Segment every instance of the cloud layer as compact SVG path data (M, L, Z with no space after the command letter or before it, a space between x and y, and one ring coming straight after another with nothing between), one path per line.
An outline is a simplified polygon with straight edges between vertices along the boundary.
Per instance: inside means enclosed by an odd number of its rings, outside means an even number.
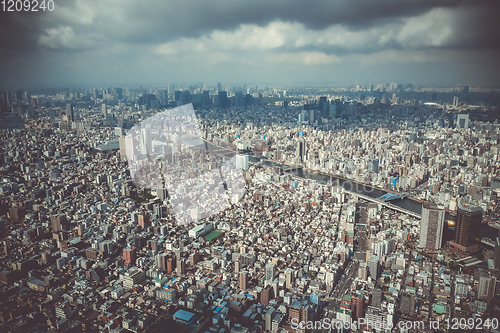
M283 0L271 1L257 0L253 1L221 0L213 1L111 0L107 1L87 0L55 1L54 11L33 13L0 13L0 60L5 65L0 72L4 85L25 84L58 84L73 83L168 82L218 81L272 83L326 82L365 81L415 81L417 76L422 83L461 84L493 84L498 82L499 69L495 58L500 56L498 6L494 1L411 0L407 1L384 0L318 1L312 2ZM425 68L428 72L427 80L422 72ZM321 72L329 78L317 76Z

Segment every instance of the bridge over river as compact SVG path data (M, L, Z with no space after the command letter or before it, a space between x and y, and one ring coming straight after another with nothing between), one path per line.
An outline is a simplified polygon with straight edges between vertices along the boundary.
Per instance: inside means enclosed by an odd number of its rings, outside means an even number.
M380 204L390 209L392 209L411 216L418 219L421 219L421 215L409 210L395 205L390 202L385 202L383 199L375 198L359 193L345 190L345 192L352 195L365 200L379 204Z

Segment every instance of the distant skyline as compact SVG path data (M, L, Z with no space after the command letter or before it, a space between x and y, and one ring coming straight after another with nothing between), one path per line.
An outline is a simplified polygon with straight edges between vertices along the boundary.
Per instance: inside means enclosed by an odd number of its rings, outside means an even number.
M497 1L421 0L398 1L392 0L368 1L361 0L341 1L244 1L224 0L208 1L54 0L55 6L53 12L32 12L26 13L0 12L0 87L60 86L65 85L118 85L128 83L148 85L167 83L186 84L200 82L212 85L217 82L228 83L311 85L388 82L409 83L432 86L500 86L500 37L499 6Z

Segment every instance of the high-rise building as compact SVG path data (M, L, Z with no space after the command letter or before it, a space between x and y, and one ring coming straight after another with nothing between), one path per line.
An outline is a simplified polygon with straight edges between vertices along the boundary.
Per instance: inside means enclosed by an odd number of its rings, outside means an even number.
M241 290L246 290L247 288L248 276L248 272L245 270L244 270L239 273L239 286Z
M102 105L102 113L105 119L107 116L107 112L106 105L104 102Z
M142 228L146 228L150 226L150 218L148 214L146 213L142 213L138 215L138 223Z
M267 332L271 332L272 330L272 320L274 316L275 311L277 311L274 308L270 307L268 311L266 313L264 317L265 321L265 329Z
M300 158L301 162L303 159L304 154L305 156L305 142L302 140L301 140L297 142L296 153L296 157Z
M134 247L128 247L123 249L123 257L126 264L134 264L136 259L136 248Z
M313 109L312 108L309 112L309 124L312 125L314 124L315 120L315 110Z
M368 272L367 264L363 262L361 263L360 264L358 270L358 278L363 280L367 280Z
M496 238L495 239L494 255L493 259L494 263L494 268L498 270L500 270L500 229L499 232Z
M66 113L69 120L71 122L75 121L74 110L72 105L71 104L67 104L66 109Z
M379 257L375 255L371 255L367 263L369 274L372 278L372 279L376 279L378 278L379 268Z
M249 156L247 155L237 155L236 158L236 168L240 168L244 170L248 170L249 166Z
M186 262L185 258L182 258L179 262L179 263L176 268L176 271L177 275L181 275L185 274L186 270Z
M415 297L411 295L407 294L403 294L401 300L400 307L400 311L405 315L411 317L413 317L415 313Z
M422 214L420 230L419 247L424 248L436 250L441 248L444 224L445 213L444 209L440 209L435 205L426 203L422 207Z
M478 289L478 300L489 300L493 299L495 293L496 283L496 277L491 274L490 272L483 269L478 270L478 278L479 282Z
M222 91L222 87L221 82L218 82L217 85L217 90L218 92Z
M151 129L147 128L141 128L140 133L140 144L141 154L145 155L148 154L152 154L152 136Z
M218 94L219 105L222 107L225 107L229 105L229 101L227 96L227 92L225 91L219 91Z
M319 105L320 115L321 117L325 117L328 116L329 106L329 104L326 96L322 96L321 98L320 96Z
M309 321L309 305L304 305L297 301L294 301L288 312L289 316L290 322L305 322Z
M464 253L471 253L475 252L479 249L478 245L480 241L480 231L482 219L482 208L469 204L459 204L457 211L457 221L455 229L455 237L454 241L450 242L450 249Z
M67 218L65 214L59 214L55 215L51 215L51 227L53 232L66 231L68 230L68 225Z
M274 280L276 272L276 264L272 263L268 263L266 266L266 281L267 283L271 283Z
M293 276L294 271L290 268L288 268L285 273L286 281L286 288L288 289L292 288L292 286L294 282L294 274Z
M134 145L134 141L132 137L124 136L120 137L119 138L119 149L120 157L123 159L127 159L127 157L131 159L136 153Z
M458 114L457 117L456 127L464 129L469 127L469 114Z
M170 256L167 260L167 273L170 274L175 270L176 266L176 257L174 256Z
M383 294L382 290L378 289L374 289L372 292L371 306L376 308L380 308L382 302Z
M122 100L123 98L123 89L121 88L116 88L115 91L117 99Z
M268 305L272 295L272 290L270 286L269 286L261 290L260 299L261 303L265 305Z
M367 171L377 173L379 172L379 159L374 159L372 161L371 159L369 166L369 170Z
M358 319L363 317L364 297L362 295L358 295L356 296L352 296L351 299L351 310L352 316L356 316L354 317Z

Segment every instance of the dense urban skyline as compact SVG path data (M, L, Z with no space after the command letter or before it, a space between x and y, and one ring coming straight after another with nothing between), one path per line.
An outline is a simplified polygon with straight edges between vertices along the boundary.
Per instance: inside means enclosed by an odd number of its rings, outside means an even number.
M26 13L0 12L1 82L3 86L61 85L72 84L120 84L125 82L147 84L170 82L185 83L202 81L251 82L258 84L318 84L391 81L433 85L469 85L496 86L498 82L499 31L498 6L492 1L471 2L459 1L424 1L398 2L386 0L375 2L321 2L314 5L298 2L207 2L150 1L146 4L134 1L107 2L91 1L56 1L53 12L32 12Z

